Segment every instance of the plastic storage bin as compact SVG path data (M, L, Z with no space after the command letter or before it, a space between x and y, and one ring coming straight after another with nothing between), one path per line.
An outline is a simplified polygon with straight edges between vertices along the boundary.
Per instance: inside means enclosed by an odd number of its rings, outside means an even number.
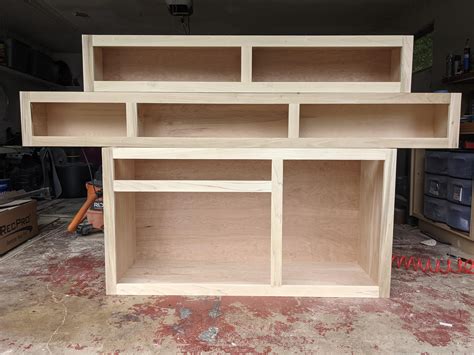
M472 179L474 168L473 170L474 160L474 154L470 153L460 152L452 152L449 154L448 167L448 176L455 177L465 179Z
M470 232L471 206L465 206L449 202L448 201L448 206L447 223L450 227L461 230L466 232Z
M425 154L425 172L434 174L447 175L448 173L448 167L449 151L439 151L427 150Z
M431 196L445 199L447 196L447 191L448 177L446 176L430 174L425 174L424 183L424 194Z
M448 201L443 199L436 198L425 195L424 198L424 216L429 219L439 222L446 223L447 217Z
M471 206L472 194L472 180L468 179L459 179L450 177L448 178L447 193L447 199L452 202L464 205Z

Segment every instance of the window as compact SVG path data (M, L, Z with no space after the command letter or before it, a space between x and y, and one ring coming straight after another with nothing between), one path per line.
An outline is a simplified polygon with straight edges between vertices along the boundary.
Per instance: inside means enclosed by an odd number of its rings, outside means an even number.
M433 40L434 26L435 25L431 24L415 34L414 49L413 68L413 72L417 72L422 71L428 69L432 67L433 59Z

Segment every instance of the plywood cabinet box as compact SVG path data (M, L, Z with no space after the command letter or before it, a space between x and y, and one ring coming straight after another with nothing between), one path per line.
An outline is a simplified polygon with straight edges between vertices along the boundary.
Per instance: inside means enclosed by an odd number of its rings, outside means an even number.
M21 96L23 144L27 146L103 146L186 147L265 147L306 148L316 147L379 148L442 148L457 147L459 130L460 94L356 93L277 94L273 93L128 93L24 92Z
M83 62L85 91L136 91L201 92L397 92L410 92L411 83L413 36L143 36L83 35Z
M389 297L390 279L396 150L323 149L155 148L103 148L106 267L107 293L127 295L237 295L363 297Z

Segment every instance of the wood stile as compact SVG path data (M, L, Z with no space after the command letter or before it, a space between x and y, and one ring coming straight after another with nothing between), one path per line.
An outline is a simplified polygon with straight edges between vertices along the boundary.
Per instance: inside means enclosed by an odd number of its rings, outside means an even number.
M154 91L171 92L175 91L202 92L255 92L259 91L304 92L410 92L413 43L413 36L193 36L189 38L178 36L119 36L85 35L83 41L85 91Z
M390 206L394 203L395 150L371 149L218 149L104 148L104 196L105 200L107 293L111 294L299 296L344 297L389 297L391 243L392 235Z
M27 146L104 146L179 147L248 147L315 148L319 147L364 148L445 148L456 147L458 143L460 108L460 94L359 94L355 93L333 94L292 94L196 93L88 93L26 92L21 94L23 140Z

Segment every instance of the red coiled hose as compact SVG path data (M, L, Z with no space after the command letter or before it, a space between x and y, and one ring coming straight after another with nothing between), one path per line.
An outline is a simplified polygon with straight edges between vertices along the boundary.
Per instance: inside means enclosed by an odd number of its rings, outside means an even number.
M474 274L474 261L471 259L462 261L461 257L457 259L457 268L452 268L451 266L452 264L450 259L446 259L446 269L441 268L442 259L436 259L435 264L433 269L431 261L428 257L424 263L421 257L416 258L413 256L410 257L393 255L392 258L392 267L395 263L396 268L400 268L403 266L407 271L411 268L416 271L420 270L426 273L430 272L435 273L439 273L444 274L453 273Z

